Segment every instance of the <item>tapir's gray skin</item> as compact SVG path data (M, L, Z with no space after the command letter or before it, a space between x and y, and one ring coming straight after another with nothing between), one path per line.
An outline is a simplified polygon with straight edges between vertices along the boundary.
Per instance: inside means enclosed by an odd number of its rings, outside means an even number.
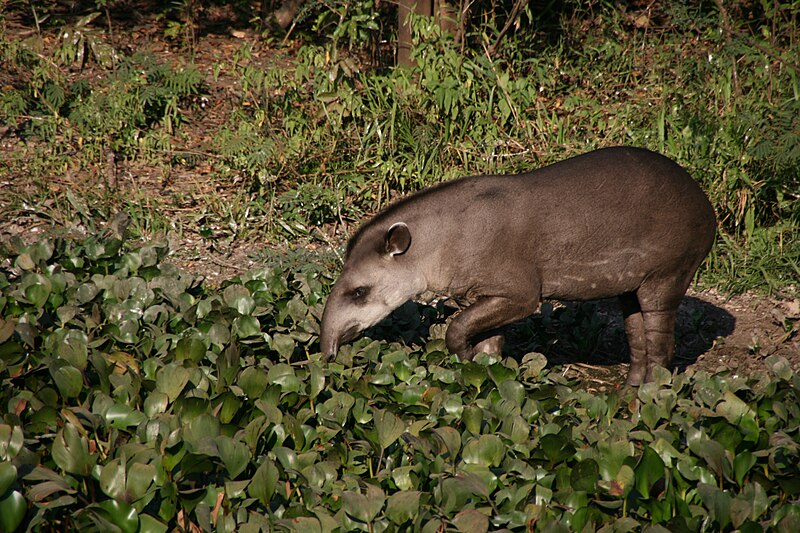
M494 330L534 313L542 298L581 300L620 296L632 362L626 383L636 385L652 379L653 367L669 365L674 350L674 327L677 308L697 269L712 246L716 225L714 212L706 196L685 170L668 158L643 149L619 147L594 151L524 175L471 177L448 182L408 197L385 209L361 227L348 244L344 268L327 301L321 327L321 351L328 356L335 355L341 343L348 342L408 300L428 291L471 303L451 321L446 334L446 347L462 359L470 359L480 351L499 352L503 339Z

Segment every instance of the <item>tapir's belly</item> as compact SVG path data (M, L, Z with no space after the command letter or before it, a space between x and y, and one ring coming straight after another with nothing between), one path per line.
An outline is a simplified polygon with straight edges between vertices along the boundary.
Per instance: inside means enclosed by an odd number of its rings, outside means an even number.
M590 258L555 257L545 263L540 270L543 297L547 298L571 300L583 300L607 298L634 291L639 288L644 281L658 266L659 260L654 255L654 251L643 249L630 249L622 251L600 253Z

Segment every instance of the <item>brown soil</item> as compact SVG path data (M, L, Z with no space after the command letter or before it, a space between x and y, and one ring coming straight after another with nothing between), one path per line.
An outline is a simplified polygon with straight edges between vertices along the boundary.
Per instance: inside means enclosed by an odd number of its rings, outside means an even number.
M65 192L107 189L119 196L133 194L168 218L180 221L181 231L170 234L175 264L205 278L211 285L259 265L249 254L254 250L271 246L280 252L288 243L269 243L256 232L249 242L201 237L195 220L209 194L223 201L243 192L243 183L235 179L222 182L214 174L209 147L213 134L227 121L232 109L243 101L241 89L226 67L243 44L253 46L249 60L254 66L280 63L292 54L291 47L269 45L237 14L213 11L222 8L206 6L206 12L197 14L198 25L192 49L194 66L205 76L206 88L203 101L186 110L186 121L173 141L174 153L164 155L167 162L175 152L199 154L199 164L170 168L169 173L138 161L110 159L94 168L71 168L46 184L49 194L41 195L42 182L31 183L25 159L36 153L31 140L23 141L13 128L0 129L0 157L12 162L13 174L0 178L0 242L17 235L31 241L46 233L83 232L87 230L65 219L58 206ZM676 365L689 371L727 369L745 376L765 370L765 359L771 355L781 355L800 371L800 301L795 290L783 299L749 294L726 297L713 290L691 291L681 307L677 333ZM628 365L620 362L626 350L619 312L614 303L601 303L596 312L607 316L607 325L597 353L612 355L591 357L584 361L558 360L557 350L550 361L563 363L565 372L601 388L622 384ZM164 38L164 22L155 17L156 10L144 8L130 13L123 23L115 16L114 44L126 54L136 50L149 50L161 63L186 64L190 55L187 45ZM4 21L7 38L27 38L35 33L30 21L11 15ZM107 75L104 69L89 62L81 68L63 70L69 78ZM55 47L56 34L42 36L45 50ZM46 198L42 205L24 205L19 198ZM0 72L0 87L15 81ZM341 240L348 229L340 228L333 240ZM217 77L212 74L217 64L224 65ZM102 17L95 21L102 30Z

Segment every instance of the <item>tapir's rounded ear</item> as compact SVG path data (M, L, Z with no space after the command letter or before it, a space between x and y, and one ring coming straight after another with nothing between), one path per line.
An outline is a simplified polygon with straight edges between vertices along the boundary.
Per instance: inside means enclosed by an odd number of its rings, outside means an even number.
M390 227L387 232L385 238L385 250L390 256L401 255L407 251L411 243L411 234L406 224L402 222L397 222Z

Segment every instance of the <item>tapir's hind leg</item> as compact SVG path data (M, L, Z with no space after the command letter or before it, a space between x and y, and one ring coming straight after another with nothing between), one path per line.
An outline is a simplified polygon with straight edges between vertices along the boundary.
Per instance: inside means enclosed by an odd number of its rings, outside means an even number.
M626 335L628 340L631 364L626 382L629 385L638 385L643 382L647 374L647 360L646 339L644 321L637 297L634 293L626 293L620 296L620 302L623 314Z
M669 310L655 311L642 311L644 321L647 351L647 370L645 381L652 381L654 367L658 366L668 368L673 357L675 341L674 331L677 312L677 308Z
M649 279L639 289L636 294L640 309L644 328L646 359L646 370L643 381L651 381L653 377L653 369L658 366L668 368L672 360L675 346L675 325L678 307L691 280L691 276L685 276L685 280L674 277L663 279ZM632 383L630 375L627 382Z

